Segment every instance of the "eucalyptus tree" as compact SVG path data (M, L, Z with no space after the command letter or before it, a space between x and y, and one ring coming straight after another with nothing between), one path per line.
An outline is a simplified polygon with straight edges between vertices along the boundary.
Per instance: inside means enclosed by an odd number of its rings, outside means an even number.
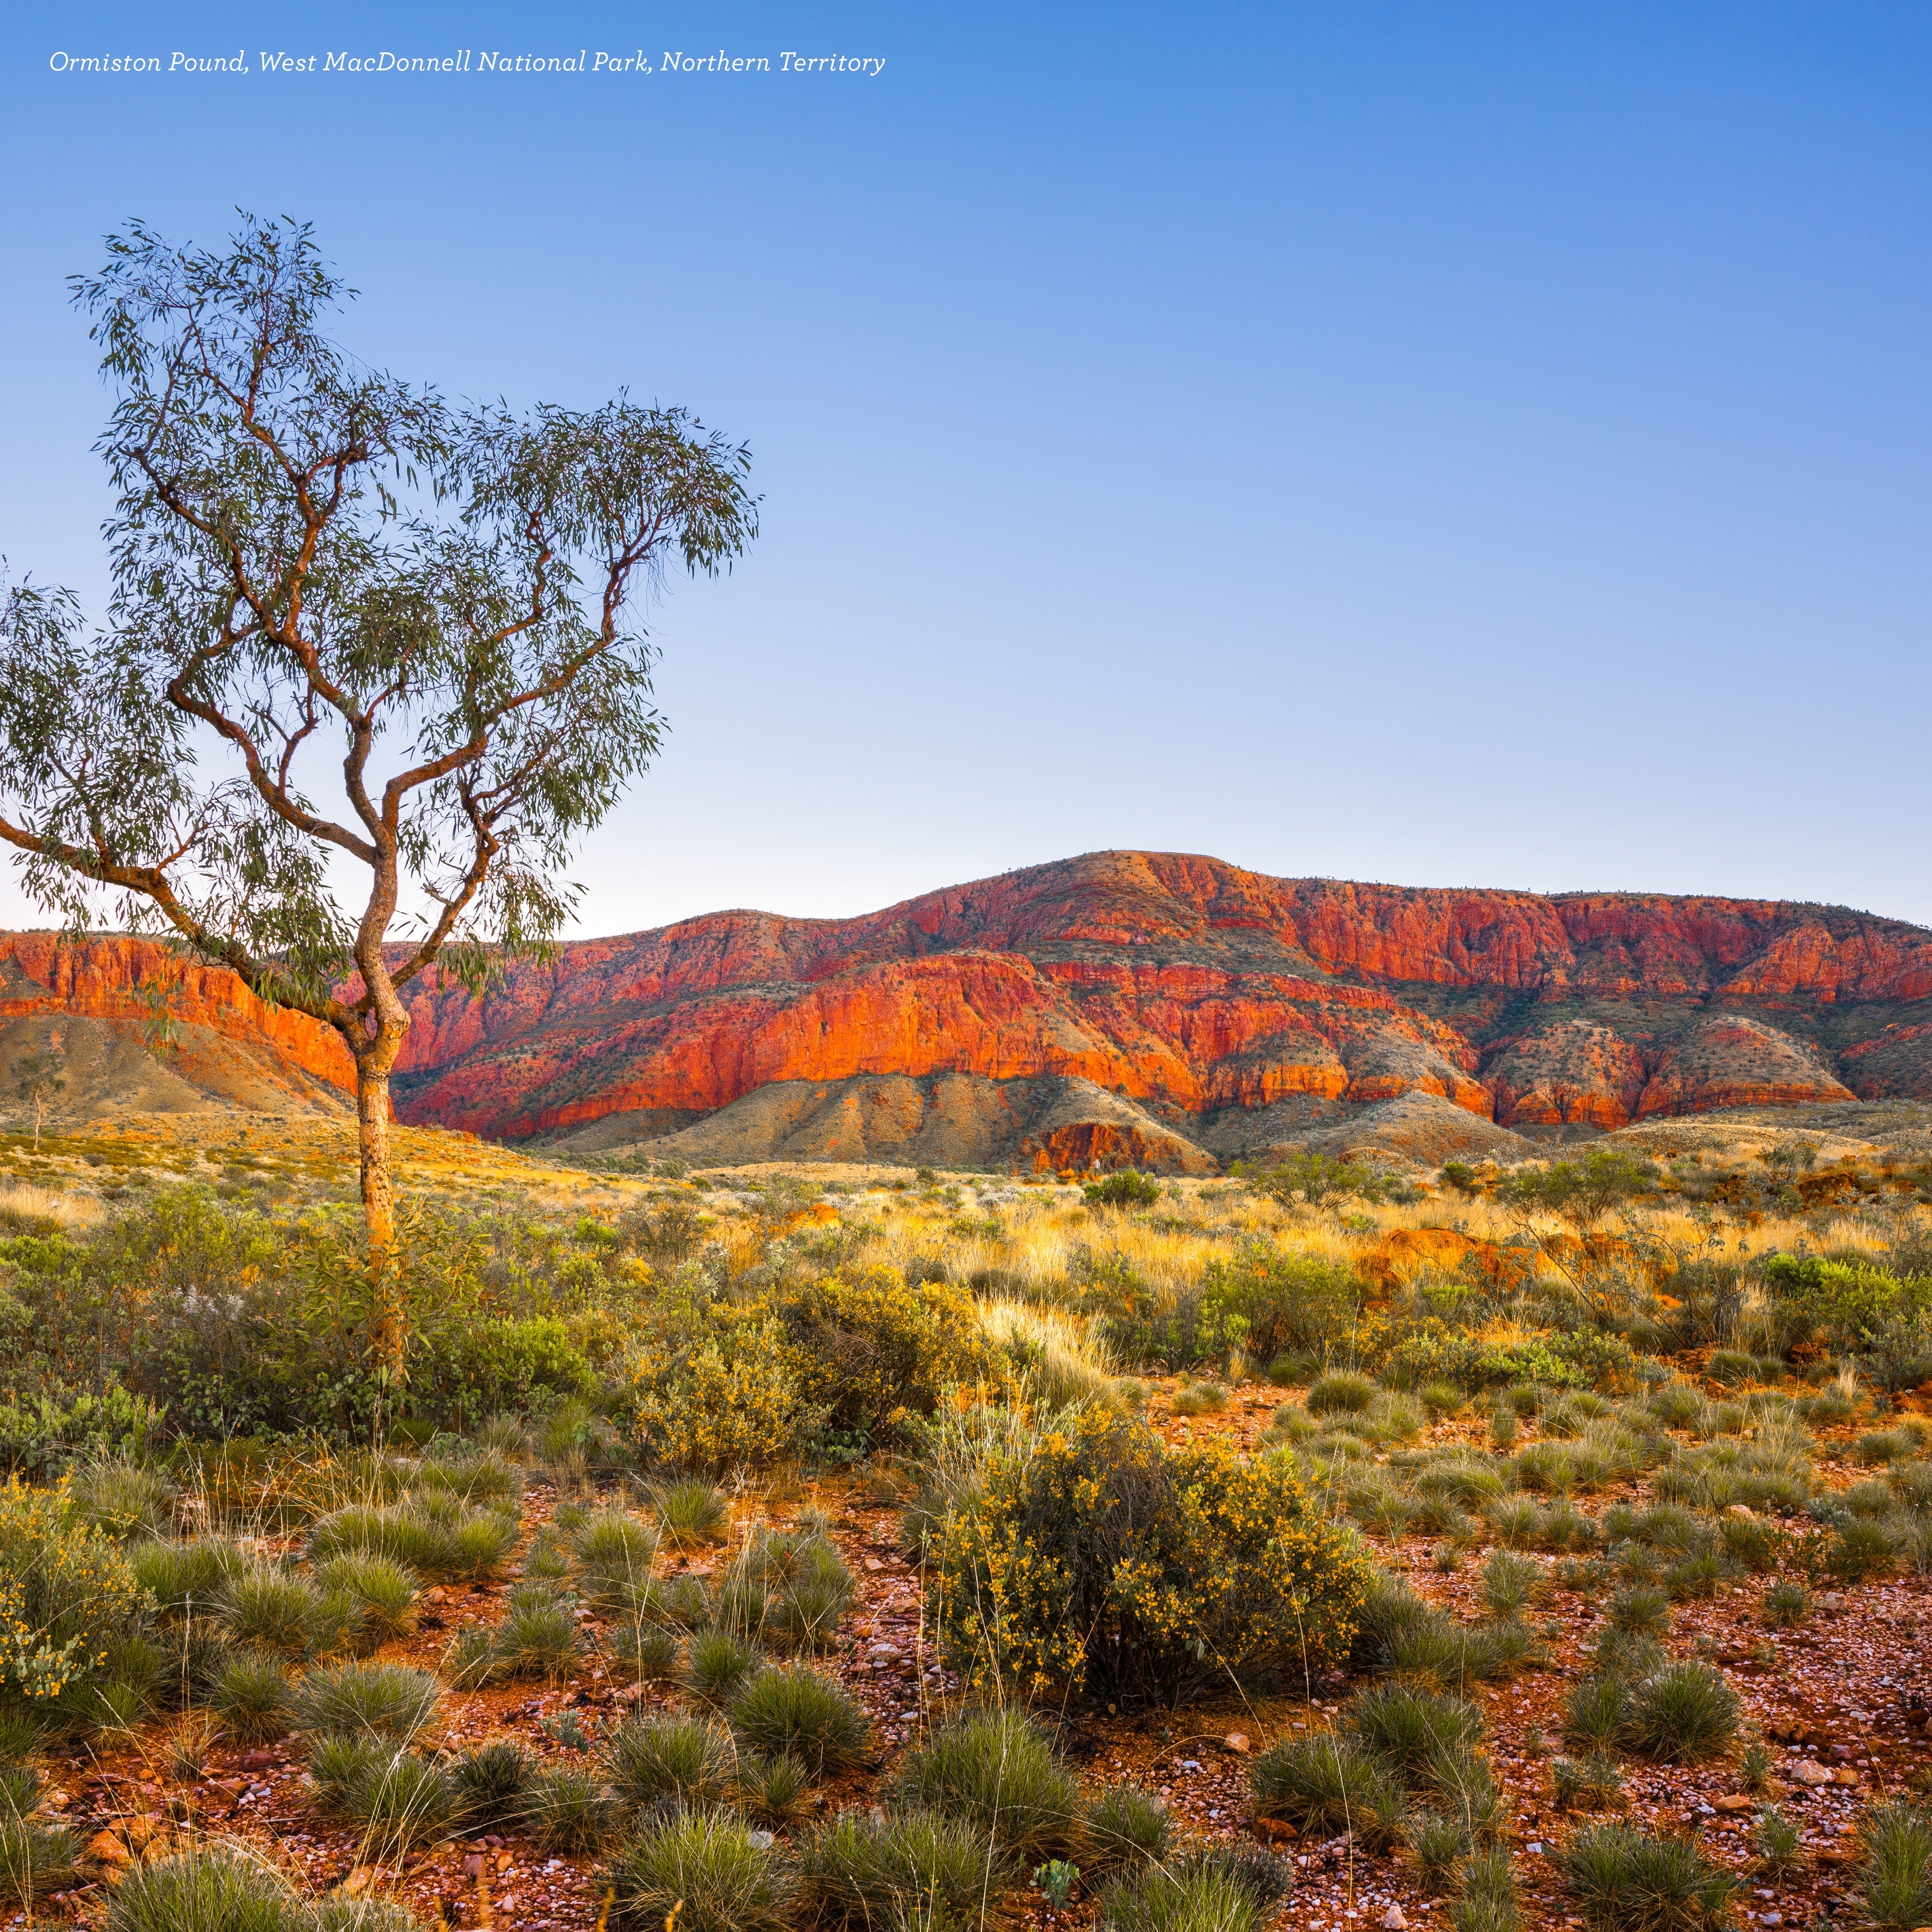
M106 526L112 592L98 626L69 591L21 580L0 606L0 827L34 900L80 928L110 905L118 922L236 971L263 998L332 1028L353 1058L371 1282L370 1346L386 1376L401 1370L408 1331L394 1279L395 1207L388 1148L389 1082L410 1022L404 991L434 968L479 988L495 959L553 943L576 901L563 872L577 837L601 820L661 745L642 609L669 568L713 574L742 554L757 532L747 454L680 409L639 406L622 394L594 411L463 404L363 364L328 334L350 292L320 257L309 226L247 218L221 250L172 246L138 220L109 238L104 269L72 282L116 399L100 445L118 495Z

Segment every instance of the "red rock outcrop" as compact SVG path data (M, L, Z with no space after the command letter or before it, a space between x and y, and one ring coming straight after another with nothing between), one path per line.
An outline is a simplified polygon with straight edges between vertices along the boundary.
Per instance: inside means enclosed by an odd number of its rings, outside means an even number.
M355 1065L345 1044L332 1030L298 1012L266 1006L243 980L224 968L184 962L154 941L118 934L67 940L52 932L0 933L0 1018L32 1017L47 1012L50 1004L66 1014L131 1025L145 1024L150 1015L149 989L160 988L171 1018L250 1047L263 1046L286 1064L333 1087L354 1091Z
M1544 1027L1535 1033L1508 1040L1488 1060L1486 1069L1498 1123L1508 1126L1593 1125L1608 1130L1626 1126L1634 1117L1648 1078L1641 1052L1606 1025L1584 1018L1569 1018Z
M1636 1117L1647 1118L1748 1106L1778 1106L1852 1100L1856 1096L1796 1040L1762 1023L1734 1014L1724 1014L1698 1024L1680 1043L1664 1052L1637 1104Z

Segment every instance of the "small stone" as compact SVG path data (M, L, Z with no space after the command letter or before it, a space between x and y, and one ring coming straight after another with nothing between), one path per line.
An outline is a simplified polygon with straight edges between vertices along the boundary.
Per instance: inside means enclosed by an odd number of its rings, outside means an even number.
M1798 1762L1792 1774L1798 1783L1809 1787L1816 1788L1832 1783L1832 1773L1827 1768L1808 1759Z
M1760 1924L1768 1928L1776 1928L1780 1927L1784 1922L1782 1913L1774 1911L1762 1914L1759 1921Z
M1202 1768L1199 1760L1192 1759L1181 1760L1179 1768L1184 1772L1198 1772Z
M89 1842L88 1848L90 1855L98 1862L110 1866L124 1867L132 1863L132 1855L120 1837L111 1830L102 1830Z
M1400 1904L1391 1903L1379 1922L1386 1932L1407 1932L1408 1922Z
M877 1557L868 1556L863 1559L865 1568L869 1572L878 1573L884 1568L884 1564Z
M1718 1812L1735 1814L1750 1812L1755 1809L1756 1801L1748 1795L1734 1794L1717 1798L1714 1808Z
M352 1898L360 1895L368 1890L374 1877L374 1868L365 1866L358 1865L353 1867L338 1890L340 1896Z
M1223 1748L1230 1754L1236 1755L1246 1755L1250 1749L1250 1741L1246 1735L1238 1732L1233 1732L1227 1735L1222 1741Z

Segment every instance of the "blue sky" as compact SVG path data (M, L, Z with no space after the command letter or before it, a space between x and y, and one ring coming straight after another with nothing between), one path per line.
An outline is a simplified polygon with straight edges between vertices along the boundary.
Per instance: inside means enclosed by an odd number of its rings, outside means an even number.
M138 213L176 237L215 240L236 206L308 218L362 296L340 333L366 358L463 393L592 405L616 388L690 407L754 447L765 534L731 579L679 586L656 615L667 754L581 855L585 932L624 931L729 904L839 914L1006 868L1107 845L1207 851L1264 871L1438 884L1708 891L1840 902L1932 923L1928 810L1932 13L1906 5L449 8L252 8L10 10L0 43L0 544L13 567L98 593L104 481L89 448L106 406L64 277L98 263L103 232ZM261 52L438 54L461 47L770 56L769 75L266 76ZM245 55L244 75L86 77L49 70L57 50ZM884 59L876 76L778 71L784 50ZM0 921L33 918L4 885Z

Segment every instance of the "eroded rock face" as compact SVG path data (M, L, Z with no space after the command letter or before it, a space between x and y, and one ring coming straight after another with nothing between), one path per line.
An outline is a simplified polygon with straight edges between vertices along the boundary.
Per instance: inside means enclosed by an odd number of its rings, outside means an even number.
M1932 932L1849 910L1748 900L1425 890L1265 876L1191 855L1110 851L951 887L853 920L807 920L729 911L645 933L566 945L547 964L512 965L500 988L477 1002L453 986L415 985L396 1093L400 1115L503 1138L593 1136L602 1147L682 1134L767 1090L824 1094L812 1121L769 1124L782 1144L853 1142L833 1120L861 1105L904 1114L904 1145L935 1145L934 1083L958 1076L977 1097L957 1116L961 1142L1055 1166L1124 1158L1172 1165L1198 1130L1218 1148L1252 1144L1238 1123L1247 1113L1360 1108L1417 1095L1514 1130L1607 1128L1649 1116L1738 1105L1931 1094L1932 1004ZM104 939L63 951L48 934L0 940L0 1018L12 998L129 1022L142 1012L141 942ZM232 975L191 968L175 995L178 1010L227 1037L266 1044L292 1071L346 1088L352 1070L333 1034L296 1015L266 1012ZM1049 1124L990 1096L1020 1093L1018 1082L1086 1098ZM992 1140L966 1122L976 1108L1004 1123ZM753 1144L769 1135L749 1114L734 1117Z
M1822 1065L1817 1057L1790 1036L1755 1020L1727 1012L1705 1021L1661 1055L1637 1105L1638 1118L1679 1114L1748 1106L1775 1106L1852 1100L1856 1096Z

